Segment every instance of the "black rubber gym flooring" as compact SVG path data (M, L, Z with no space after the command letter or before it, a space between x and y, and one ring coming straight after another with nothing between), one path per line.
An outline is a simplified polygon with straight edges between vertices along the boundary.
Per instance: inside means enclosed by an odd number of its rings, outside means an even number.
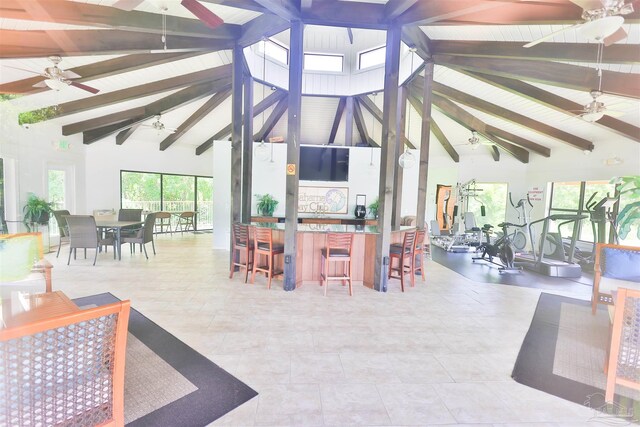
M431 245L432 260L460 274L469 279L479 282L527 287L548 290L559 290L572 292L578 297L591 298L593 276L585 273L579 278L569 279L550 277L526 270L519 273L499 273L498 266L481 261L472 262L472 257L477 256L475 252L463 253L454 253L448 252L437 246Z

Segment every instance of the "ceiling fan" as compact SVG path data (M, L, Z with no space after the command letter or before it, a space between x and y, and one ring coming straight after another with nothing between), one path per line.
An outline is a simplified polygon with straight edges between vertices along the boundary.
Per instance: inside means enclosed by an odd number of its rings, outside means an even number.
M188 10L210 28L214 29L225 23L222 19L196 0L181 0L181 5ZM144 0L118 0L112 7L127 11L131 11L146 1ZM166 0L161 2L155 1L154 3L164 14L168 9Z
M150 124L142 124L143 127L152 129L156 130L158 134L163 133L171 134L175 133L178 129L166 127L164 123L161 120L161 114L159 114L154 116L154 121Z
M610 107L606 107L604 103L597 100L603 93L599 90L591 90L590 94L593 100L589 103L584 106L583 110L573 111L579 113L577 116L588 122L595 122L601 119L604 115L608 115L614 117L618 117L623 115L626 113L618 111L612 110L611 111Z
M7 66L6 67L25 71L42 76L43 80L33 85L33 87L40 88L47 87L54 90L61 90L69 86L73 86L96 95L99 91L99 90L75 81L73 79L81 78L81 76L72 71L61 69L58 65L63 59L59 56L49 56L48 58L53 64L54 66L46 67L42 73L40 73L30 70L15 67Z
M496 145L492 142L487 140L482 140L478 135L477 131L473 130L471 132L472 134L470 138L468 139L466 143L460 144L455 145L458 146L470 146L472 150L476 150L479 146L484 145L491 145L489 146Z
M528 48L550 39L563 32L572 29L576 29L585 37L608 46L626 38L628 33L621 27L625 20L622 16L634 12L633 2L625 3L624 0L569 0L582 8L583 12L581 16L584 21L571 26L551 33L543 37L522 46Z

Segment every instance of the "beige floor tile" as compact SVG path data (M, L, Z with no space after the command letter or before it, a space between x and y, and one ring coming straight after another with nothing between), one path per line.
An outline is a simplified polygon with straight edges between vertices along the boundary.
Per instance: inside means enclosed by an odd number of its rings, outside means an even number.
M340 357L345 374L346 380L350 383L398 383L400 380L391 367L391 362L387 354L373 353L342 353Z
M254 425L283 426L323 426L322 407L318 385L298 384L284 385L263 386L257 388L259 401Z
M493 392L488 387L486 383L451 383L439 385L435 387L438 394L453 417L459 422L466 423L483 422L488 423L521 421L517 413L510 408Z
M291 356L291 383L295 384L298 383L341 383L346 382L346 377L344 372L339 354L333 353L293 353Z
M331 426L362 425L390 425L390 419L378 392L374 384L349 384L339 385L334 384L320 386L324 419L324 423Z
M265 384L267 385L280 384L286 384L290 383L291 363L289 353L267 353L261 354L245 354L239 357L238 363L235 367L233 374L246 383L253 386Z
M377 388L393 424L400 425L448 424L456 421L450 413L436 392L432 385L424 384L378 384Z

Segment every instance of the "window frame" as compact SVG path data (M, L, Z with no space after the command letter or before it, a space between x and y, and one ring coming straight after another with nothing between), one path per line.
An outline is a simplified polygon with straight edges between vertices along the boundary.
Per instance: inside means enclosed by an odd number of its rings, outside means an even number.
M384 65L384 60L380 63L372 65L366 67L362 67L362 56L373 52L381 49L385 49L386 51L386 44L385 44L358 52L358 57L357 55L358 60L357 62L358 66L357 69L360 70L365 70L377 67Z
M345 65L345 54L332 53L310 52L303 52L303 71L307 72L318 73L329 73L340 74L344 73ZM306 56L323 57L336 57L341 59L341 71L331 70L308 69L306 66Z
M290 51L289 47L271 38L267 38L267 39L259 41L257 48L257 52L263 56L268 58L273 61L277 63L285 66L289 66L290 62ZM286 62L282 63L277 57L267 54L266 43L270 43L281 49L283 49L286 53ZM264 49L261 52L260 47L260 41L264 41L265 45Z

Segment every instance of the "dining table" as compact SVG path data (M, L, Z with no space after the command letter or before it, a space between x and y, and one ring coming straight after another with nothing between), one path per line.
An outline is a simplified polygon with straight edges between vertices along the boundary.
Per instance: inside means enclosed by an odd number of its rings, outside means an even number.
M116 239L115 244L115 249L117 252L118 260L121 260L121 233L123 229L132 229L139 228L143 226L143 221L128 221L108 220L104 220L96 219L96 225L99 231L103 232L107 230L114 230Z

